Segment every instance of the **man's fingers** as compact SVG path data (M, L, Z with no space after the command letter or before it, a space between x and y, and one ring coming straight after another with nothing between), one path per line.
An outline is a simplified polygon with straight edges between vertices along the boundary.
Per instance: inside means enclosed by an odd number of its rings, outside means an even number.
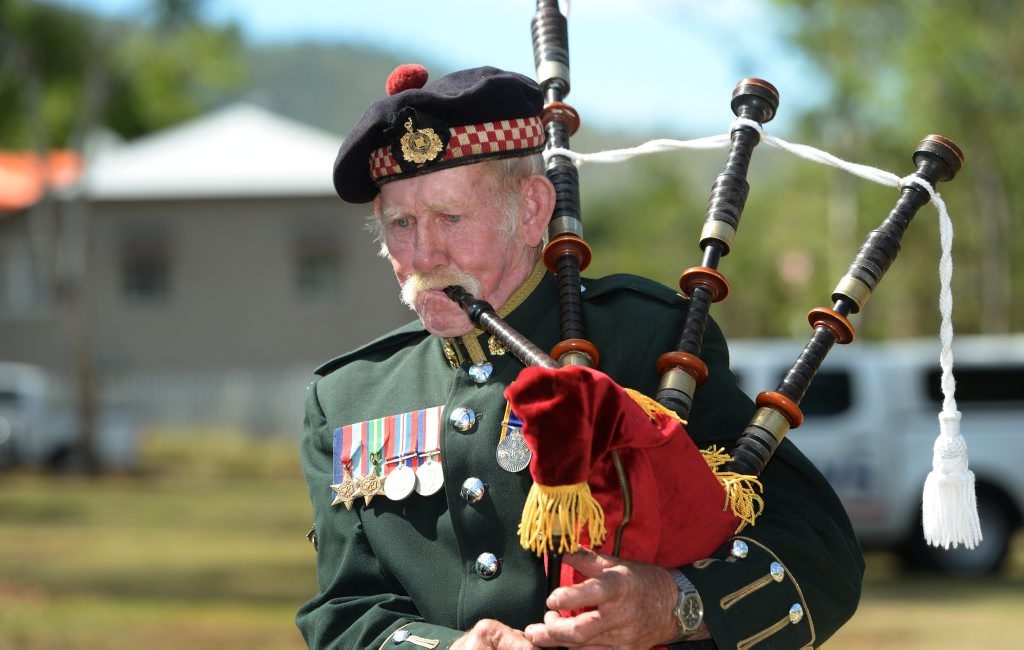
M549 596L546 603L550 609L572 610L593 607L618 597L620 583L619 576L607 570L617 565L614 561L588 550L582 549L578 553L563 556L564 562L572 567L587 579L579 583L557 588Z
M554 611L549 611L544 615L544 624L535 624L528 626L525 630L526 637L537 646L544 647L550 647L564 645L578 646L586 642L599 633L600 618L597 612L585 612L574 617L564 618Z
M451 646L452 650L534 650L536 646L529 639L524 632L511 628L497 620L485 619L478 622Z
M580 548L577 552L563 555L563 562L573 568L581 574L587 577L593 577L599 574L610 566L614 566L615 562L604 556L600 555L589 549Z

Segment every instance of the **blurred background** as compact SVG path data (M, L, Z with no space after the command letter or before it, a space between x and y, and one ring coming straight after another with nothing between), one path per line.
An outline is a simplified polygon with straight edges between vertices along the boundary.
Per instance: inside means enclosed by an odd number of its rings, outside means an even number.
M492 64L533 76L530 0L342 3L328 0L7 0L0 4L0 648L302 648L291 620L298 605L315 591L307 498L296 460L305 387L318 364L411 319L365 225L370 209L339 202L330 183L331 165L341 141L399 63L420 62L434 78L463 67ZM743 77L762 77L780 89L781 107L765 132L901 175L913 172L912 153L923 135L941 133L963 149L967 163L955 181L939 187L954 220L954 325L962 338L964 427L979 485L986 540L980 552L945 554L920 547L916 521L937 408L939 228L935 210L925 206L909 229L898 259L855 324L859 338L852 355L837 351L833 373L822 377L806 428L794 435L841 492L868 550L868 579L861 611L828 647L992 647L1024 636L1024 543L1021 534L1024 391L1024 287L1021 172L1024 46L1014 32L1024 21L1024 5L1012 0L930 1L679 0L591 1L568 4L573 104L583 121L572 147L581 153L633 146L654 138L692 138L729 132L731 88ZM711 311L732 341L737 373L751 392L769 389L809 335L806 310L825 304L862 242L892 208L898 193L762 145L753 155L750 196L734 251L720 265L734 291ZM679 271L700 262L698 239L711 183L724 165L724 151L662 153L618 165L581 168L584 224L595 257L587 275L634 272L676 287Z

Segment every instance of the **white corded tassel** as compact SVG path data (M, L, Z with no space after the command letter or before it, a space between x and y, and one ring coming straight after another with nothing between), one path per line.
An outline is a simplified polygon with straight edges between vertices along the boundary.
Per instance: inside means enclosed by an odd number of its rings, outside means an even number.
M936 438L933 448L933 468L926 478L923 495L922 521L925 540L930 545L948 548L963 544L968 548L974 548L982 539L980 524L977 512L974 474L968 469L966 441L960 433L960 413L942 411L939 415L940 435Z
M968 548L974 548L982 539L976 501L974 474L968 469L966 441L960 433L961 415L956 406L952 343L953 337L952 312L953 301L951 288L953 227L944 202L931 186L918 177L910 176L904 181L914 183L927 190L939 213L939 225L941 250L939 267L940 285L939 301L941 350L939 359L941 371L940 387L944 397L942 410L938 415L940 432L933 446L933 468L926 479L923 493L922 524L925 540L929 545L948 548L963 544Z

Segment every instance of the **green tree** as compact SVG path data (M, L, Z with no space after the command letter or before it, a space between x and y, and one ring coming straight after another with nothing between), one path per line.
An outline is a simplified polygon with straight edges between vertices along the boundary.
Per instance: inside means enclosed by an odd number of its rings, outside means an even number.
M86 134L100 123L126 137L134 137L195 116L228 93L241 88L245 80L242 39L236 26L212 27L199 22L200 0L154 0L133 20L103 20L88 13L61 5L27 0L10 0L0 5L0 147L44 149L53 146L77 148Z
M1011 231L1011 221L1024 204L1021 187L1012 180L1024 171L1024 160L1017 147L1024 133L1024 125L1016 117L1024 108L1024 90L1018 82L1024 72L1024 45L1015 33L1024 20L1024 4L1011 0L911 0L896 3L879 0L775 0L790 27L790 38L816 62L829 92L826 104L804 118L804 137L843 157L903 173L913 171L908 159L918 138L935 132L953 139L965 153L966 167L954 182L938 188L948 203L955 223L955 318L961 332L1024 331L1024 272L1019 261L1024 250L1024 237ZM873 335L928 334L935 332L937 232L932 209L924 208L904 240L904 250L863 314ZM826 173L829 203L818 202L816 210L830 211L836 224L836 208L861 215L856 229L865 234L887 211L874 196ZM829 246L846 250L852 231L848 224L843 235L835 231Z

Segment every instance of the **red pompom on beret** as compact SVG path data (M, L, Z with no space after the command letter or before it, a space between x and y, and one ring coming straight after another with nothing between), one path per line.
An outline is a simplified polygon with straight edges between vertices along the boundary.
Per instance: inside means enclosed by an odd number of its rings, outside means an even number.
M427 71L423 66L416 64L404 64L397 67L389 76L385 86L387 95L394 95L405 90L422 88L426 83L429 75Z

